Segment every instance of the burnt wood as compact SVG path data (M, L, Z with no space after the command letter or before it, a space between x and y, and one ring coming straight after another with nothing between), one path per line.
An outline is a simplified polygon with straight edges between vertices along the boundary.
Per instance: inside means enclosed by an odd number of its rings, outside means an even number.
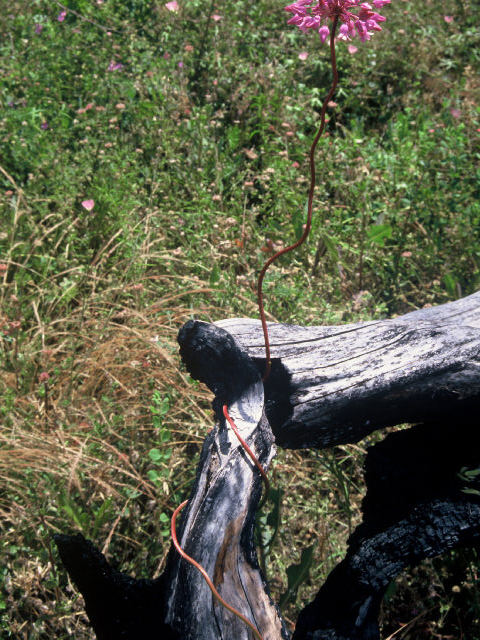
M241 434L266 470L274 454L273 436L263 411L263 386L257 369L224 330L214 326L206 334L198 323L188 322L178 335L182 358L193 376L206 383L216 394L214 405L217 412L218 424L205 441L197 472L197 478L179 528L178 537L182 548L204 567L222 597L256 625L264 640L288 638L289 634L268 592L267 584L259 569L253 540L256 510L261 494L261 476L232 431L226 425L221 408L226 402L230 414ZM172 555L166 571L167 597L166 622L186 640L219 638L245 640L253 636L246 624L218 603L198 571L176 555Z
M278 445L287 448L331 447L337 444L354 443L379 428L405 423L415 423L477 413L480 405L480 291L470 296L447 304L415 311L398 318L345 325L309 327L269 323L269 330L273 368L265 390L266 411ZM265 368L263 334L260 322L252 319L228 319L215 324L225 329L254 361L261 372Z
M238 428L266 469L275 454L275 443L290 448L323 447L357 441L375 429L407 422L424 424L391 434L369 450L366 461L367 494L363 504L363 523L352 533L346 558L334 569L314 601L301 613L293 639L378 640L378 608L387 585L405 567L458 546L478 544L480 532L480 496L462 481L461 469L480 467L476 436L480 391L480 293L461 300L392 319L332 327L309 327L269 324L273 369L264 389L261 379L265 365L261 323L248 319L231 319L212 324L190 320L181 330L178 338L182 359L191 375L208 385L215 395L213 405L218 422L204 442L192 491L177 528L182 548L204 566L223 598L254 623L265 640L289 638L288 630L271 598L257 561L253 537L255 514L261 494L261 478L224 419L221 408L225 403ZM97 550L80 536L57 536L56 541L65 566L85 598L87 613L100 640L166 638L192 640L249 639L254 636L247 626L216 602L200 574L172 550L164 574L156 581L137 581L112 569Z
M378 618L380 605L388 585L402 570L416 566L425 558L434 557L454 548L480 545L480 474L470 480L461 472L463 468L480 469L480 452L476 430L479 421L457 421L420 425L391 434L368 450L365 463L366 496L362 504L363 520L350 538L346 557L332 571L314 600L300 614L292 640L379 640Z

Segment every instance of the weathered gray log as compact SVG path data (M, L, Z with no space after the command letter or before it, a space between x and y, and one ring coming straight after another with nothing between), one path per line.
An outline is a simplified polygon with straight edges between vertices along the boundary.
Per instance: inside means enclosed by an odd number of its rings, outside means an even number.
M258 628L264 640L287 638L289 634L270 596L257 562L253 538L254 516L261 492L260 476L226 424L220 407L224 404L265 468L275 454L271 426L277 443L285 447L323 447L357 440L374 430L387 425L430 420L434 433L443 433L454 416L458 435L465 435L453 467L443 474L450 449L447 437L436 451L439 460L432 463L442 481L428 495L412 487L410 499L389 510L388 501L377 487L384 484L397 500L405 488L405 479L414 470L417 486L426 488L429 476L421 478L431 446L418 430L409 435L408 446L418 454L417 464L400 473L398 464L390 464L384 474L381 459L388 459L387 450L378 445L370 453L370 482L364 506L364 522L352 536L347 556L332 574L314 602L300 617L294 638L368 640L378 639L377 606L388 583L404 566L462 544L470 544L480 537L480 500L474 495L466 496L455 482L460 464L480 464L477 446L465 436L474 437L480 400L480 293L448 305L417 311L397 319L334 327L304 327L270 324L273 367L264 390L261 379L265 364L262 330L257 320L225 320L214 325L189 321L179 334L182 357L192 376L206 383L215 394L216 426L204 443L195 483L178 528L179 539L186 552L202 564L225 600L242 612ZM66 566L85 597L92 623L101 640L137 640L140 627L142 640L160 637L190 640L250 639L254 636L245 624L218 605L198 572L171 550L162 579L154 582L136 581L112 570L89 543L76 537L62 536L57 541ZM109 592L106 609L99 601L102 589Z
M261 476L232 431L225 423L221 408L225 403L238 429L266 470L274 454L273 436L263 411L263 387L259 374L249 358L240 351L226 331L212 326L207 342L195 322L185 324L179 335L182 357L192 375L202 380L216 393L215 406L217 410L218 424L205 441L198 468L196 481L178 533L181 547L206 569L221 597L252 622L264 640L278 640L290 637L269 595L267 584L259 569L253 540L255 513L261 493ZM171 554L166 573L166 622L186 640L238 639L245 640L253 636L246 624L217 602L198 570L177 556Z
M189 501L182 514L177 533L182 548L204 567L222 598L252 622L264 640L279 640L290 637L286 627L269 595L268 587L258 565L253 537L256 511L261 493L261 476L230 428L226 426L221 407L226 403L238 429L266 470L275 452L272 433L263 411L263 386L258 371L246 354L239 349L229 334L220 328L210 327L207 342L195 323L189 322L182 330L179 337L182 355L192 376L201 378L216 394L217 425L205 440ZM99 640L155 640L159 638L189 640L248 640L254 636L246 624L217 602L200 573L171 549L165 571L157 581L137 581L111 568L100 553L81 536L57 536L56 541L63 562L85 599L87 612Z
M480 291L468 297L448 304L416 311L394 319L337 326L307 327L269 323L273 368L265 390L265 407L277 444L286 448L328 447L339 444L356 442L371 432L382 427L404 423L415 423L477 412L480 406ZM259 321L248 319L230 319L215 323L230 333L235 340L256 363L261 372L265 368L263 334Z

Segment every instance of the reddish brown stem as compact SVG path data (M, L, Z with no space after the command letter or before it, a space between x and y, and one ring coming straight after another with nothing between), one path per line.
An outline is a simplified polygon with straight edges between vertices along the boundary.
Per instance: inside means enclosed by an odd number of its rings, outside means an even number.
M229 415L227 405L223 405L223 412L224 416L230 425L240 443L255 465L259 471L262 477L265 487L265 492L264 497L260 505L260 508L267 501L270 491L270 483L267 475L265 471L253 452L245 441L240 434L233 420Z
M173 543L177 551L185 560L196 568L201 574L211 591L214 597L228 610L243 621L252 631L257 639L258 640L263 640L263 639L258 630L243 614L230 605L221 597L207 573L203 567L183 550L178 541L176 533L176 518L178 514L188 502L188 500L186 500L177 507L172 515L171 524L171 535Z
M327 105L332 98L338 83L338 74L336 64L335 39L336 30L338 22L338 16L336 16L331 30L330 41L331 61L333 78L330 90L323 103L321 111L321 121L320 126L311 146L309 154L310 176L310 184L308 197L307 214L307 218L303 233L299 240L293 244L281 250L268 259L261 271L258 278L257 293L258 305L264 338L266 358L266 366L263 378L264 383L269 376L271 368L270 343L263 301L263 282L266 273L271 264L281 256L292 251L302 245L308 236L311 228L313 209L313 200L316 181L315 153L318 142L324 130Z
M297 242L281 250L268 259L260 273L258 281L258 303L264 336L266 356L266 367L262 382L267 380L271 370L270 347L268 332L263 302L263 293L262 289L264 277L270 265L279 257L299 247L308 237L311 227L313 207L313 199L316 181L315 152L318 142L324 130L327 105L332 98L338 83L338 75L336 66L335 43L335 36L338 20L338 16L334 18L330 39L330 45L333 79L331 88L323 103L321 111L321 123L310 149L309 155L310 173L310 185L308 197L307 219L303 233ZM226 608L248 625L258 640L263 640L258 631L248 619L224 600L215 588L204 568L192 558L185 553L178 542L176 534L176 518L179 512L187 503L187 500L176 508L172 517L171 526L171 533L174 546L180 555L188 562L197 568L205 579L215 598ZM262 505L268 497L269 489L269 481L265 471L247 444L241 436L228 411L227 405L223 405L223 412L224 416L247 453L261 474L265 483L266 491Z

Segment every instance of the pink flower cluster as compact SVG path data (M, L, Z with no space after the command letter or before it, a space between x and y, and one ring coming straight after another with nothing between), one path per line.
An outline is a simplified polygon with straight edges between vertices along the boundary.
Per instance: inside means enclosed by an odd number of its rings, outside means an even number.
M392 0L370 0L370 3L359 0L298 0L284 9L294 15L287 22L296 25L305 32L309 29L314 29L318 31L321 41L325 42L331 32L327 21L337 18L340 25L337 37L342 40L350 40L358 35L362 42L370 39L373 31L382 31L378 23L386 21L384 17L374 11Z

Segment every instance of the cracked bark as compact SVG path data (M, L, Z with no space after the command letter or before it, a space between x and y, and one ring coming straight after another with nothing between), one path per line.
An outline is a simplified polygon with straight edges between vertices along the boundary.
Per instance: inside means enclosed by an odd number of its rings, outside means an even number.
M356 441L382 427L404 423L429 423L390 435L370 450L366 462L367 495L363 505L364 520L351 537L346 558L334 569L313 602L300 615L293 639L378 639L377 611L386 586L403 568L457 546L479 543L480 503L477 494L467 494L458 473L462 466L480 466L476 437L480 392L480 293L461 300L389 320L330 327L306 327L270 324L273 369L264 389L260 379L264 369L263 336L259 322L248 319L225 320L214 325L190 321L178 334L182 357L191 375L207 384L215 394L216 427L205 440L194 485L177 534L184 549L206 568L223 597L255 623L265 640L289 637L259 569L253 541L254 518L261 491L260 476L225 423L220 407L225 403L238 427L266 468L275 454L274 443L289 448L325 447ZM80 537L58 536L57 543L64 564L84 596L87 612L99 639L182 638L190 640L245 639L253 637L248 628L215 601L200 575L174 552L170 553L164 575L158 581L136 581L111 569L94 547Z

